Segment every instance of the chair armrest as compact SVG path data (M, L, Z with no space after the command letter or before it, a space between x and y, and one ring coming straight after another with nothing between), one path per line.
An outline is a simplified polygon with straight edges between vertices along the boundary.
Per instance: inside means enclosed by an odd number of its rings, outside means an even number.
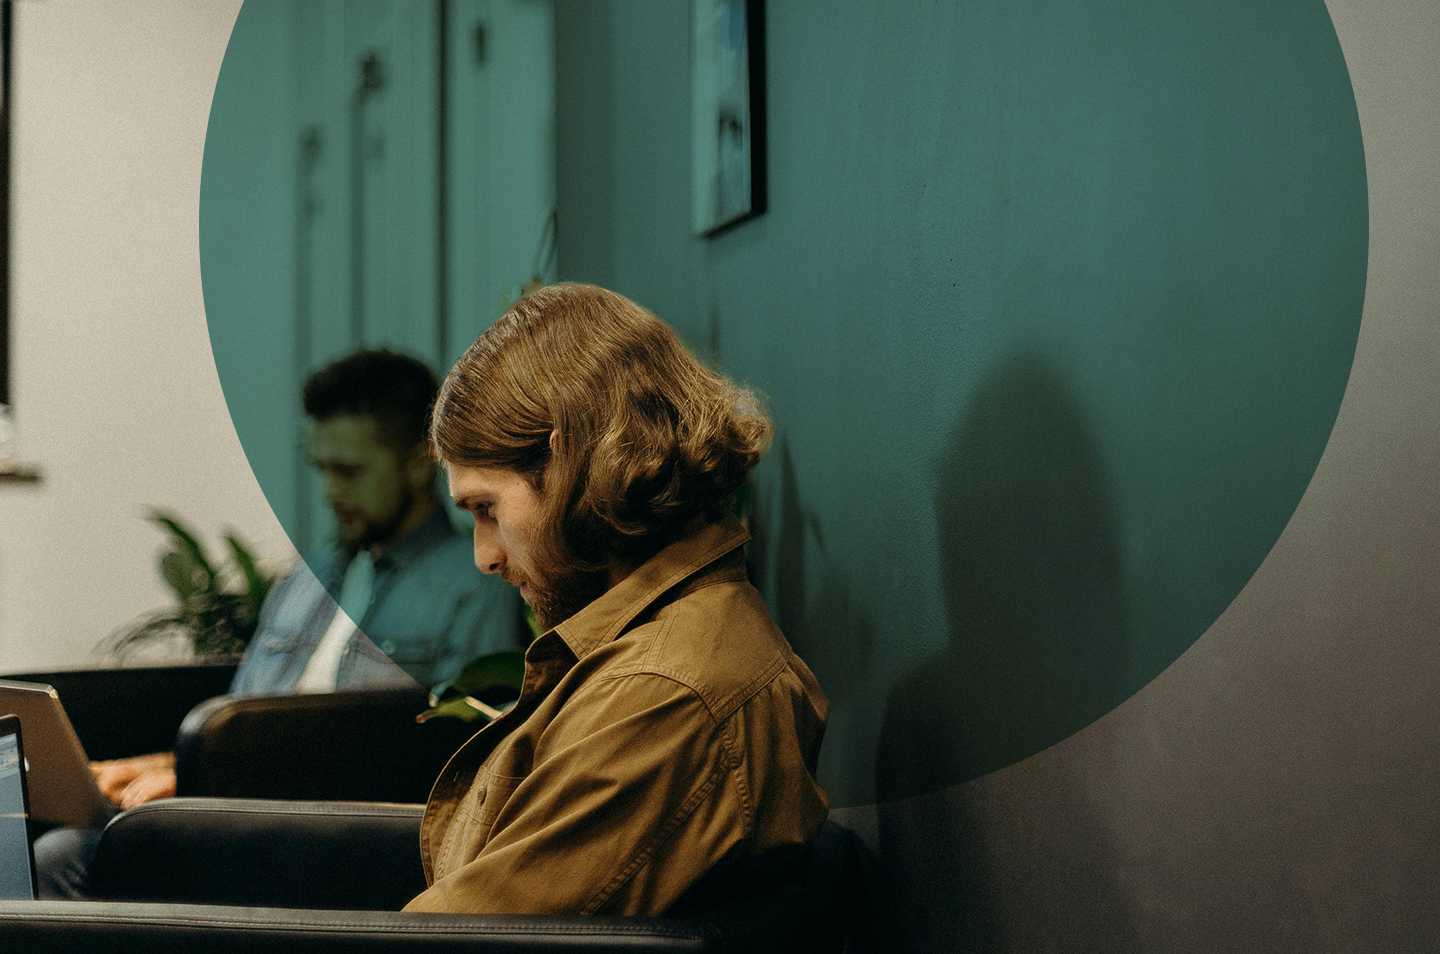
M103 833L90 869L90 891L97 899L154 901L328 909L397 910L426 887L418 851L422 805L180 798L149 803L115 816Z
M638 954L642 952L699 954L729 950L716 930L708 926L659 921L564 917L514 916L423 915L394 912L318 912L282 909L94 902L0 901L0 950L45 954L72 954L76 951L102 951L106 954L261 954L334 954L421 951L431 954L515 954L544 951L558 954Z
M406 689L276 696L222 696L199 705L185 719L175 740L177 789L180 795L404 802L424 801L444 762L477 728L454 720L435 720L417 725L414 717L428 706L422 690Z
M90 759L107 759L172 749L176 731L188 711L205 700L227 692L236 668L235 664L190 665L96 668L10 674L2 678L48 684L57 690L78 736Z

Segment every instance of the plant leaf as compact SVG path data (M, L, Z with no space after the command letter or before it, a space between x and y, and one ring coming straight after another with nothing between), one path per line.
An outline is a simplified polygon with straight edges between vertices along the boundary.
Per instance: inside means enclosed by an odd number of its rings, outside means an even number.
M435 718L455 718L465 722L491 722L514 706L514 701L498 706L491 706L471 696L459 696L440 703L416 716L416 723L423 723Z
M185 555L178 551L172 550L163 554L160 560L161 575L183 603L191 598L197 590L197 581L194 571L194 565Z
M451 680L438 684L431 692L431 701L440 699L448 692L455 692L462 696L479 696L496 687L504 687L519 691L522 685L524 676L524 654L519 651L504 651L480 656L470 662Z
M217 574L209 560L201 543L180 521L177 515L160 509L151 509L149 516L150 520L167 530L174 537L180 551L188 556L204 575L205 579L211 587L216 586Z
M488 721L482 713L469 705L465 697L461 696L447 700L417 715L416 719L417 723L422 723L434 718L456 718L466 722Z
M135 649L147 642L172 635L178 630L188 630L186 617L179 613L160 611L145 615L133 623L114 631L97 645L96 651L123 660Z
M171 547L159 557L159 572L178 600L175 608L151 613L101 639L95 650L122 659L146 642L185 635L195 655L201 658L238 654L243 651L256 630L260 608L274 579L261 570L246 544L232 531L224 535L235 568L212 565L200 540L174 512L160 508L150 508L147 518L168 533ZM234 593L236 570L244 582L244 591Z
M257 593L263 593L268 587L269 581L259 568L256 560L240 538L232 532L226 532L223 537L230 550L231 556L246 582L246 594L252 597Z

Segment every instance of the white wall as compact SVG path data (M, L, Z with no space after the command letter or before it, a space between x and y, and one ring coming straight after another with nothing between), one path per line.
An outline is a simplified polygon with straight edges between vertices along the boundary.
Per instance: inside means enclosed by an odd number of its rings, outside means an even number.
M12 391L23 457L44 469L41 484L0 484L0 671L86 663L96 642L114 627L167 600L153 561L162 540L140 517L147 505L171 505L214 539L220 530L232 526L278 564L294 554L242 455L219 385L203 315L197 229L202 150L212 90L240 0L153 0L101 3L86 0L18 3L15 17L11 301Z

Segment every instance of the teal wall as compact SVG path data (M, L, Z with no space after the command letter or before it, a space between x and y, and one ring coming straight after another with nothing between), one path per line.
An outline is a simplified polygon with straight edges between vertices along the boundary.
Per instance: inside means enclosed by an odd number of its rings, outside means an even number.
M1440 929L1427 889L1440 874L1434 686L1440 677L1433 553L1440 535L1434 322L1437 205L1433 185L1436 11L1423 0L1395 0L1390 19L1353 0L1318 1L829 3L771 0L766 15L769 211L710 241L689 234L688 4L652 0L564 0L556 5L554 77L561 277L604 282L655 309L720 366L768 395L780 437L757 476L755 563L763 593L835 702L821 768L837 812L867 846L867 923L883 937L873 950L1423 950ZM264 370L285 365L286 241L290 179L261 180L294 156L260 140L282 120L283 64L265 65L282 36L245 19L235 29L259 49L245 98L227 57L207 144L201 239L212 339L237 427L282 518L283 486L256 453L284 442L273 414L293 393ZM508 266L452 278L455 348L500 309ZM528 169L470 152L453 194L503 200ZM535 244L505 232L521 216L471 205L466 243L530 259ZM477 150L512 113L492 110L488 123L451 137L452 149ZM233 360L226 342L262 341L259 359ZM491 90L489 103L509 103L523 84Z
M1026 2L906 4L770 2L766 16L769 212L712 240L690 235L688 4L561 2L557 14L557 109L561 274L612 286L654 309L725 370L765 392L779 427L776 448L758 472L755 558L763 590L789 637L816 669L834 704L822 772L837 807L899 799L977 778L1057 743L1132 695L1192 645L1243 587L1289 520L1326 445L1353 357L1366 278L1366 174L1354 99L1333 28L1321 2Z

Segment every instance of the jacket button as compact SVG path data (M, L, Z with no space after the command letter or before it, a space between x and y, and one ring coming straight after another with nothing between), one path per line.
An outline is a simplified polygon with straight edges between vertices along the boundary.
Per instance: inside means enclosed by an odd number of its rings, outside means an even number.
M383 652L387 654L393 654L396 648L396 645L393 640L387 640L382 643L380 647Z

